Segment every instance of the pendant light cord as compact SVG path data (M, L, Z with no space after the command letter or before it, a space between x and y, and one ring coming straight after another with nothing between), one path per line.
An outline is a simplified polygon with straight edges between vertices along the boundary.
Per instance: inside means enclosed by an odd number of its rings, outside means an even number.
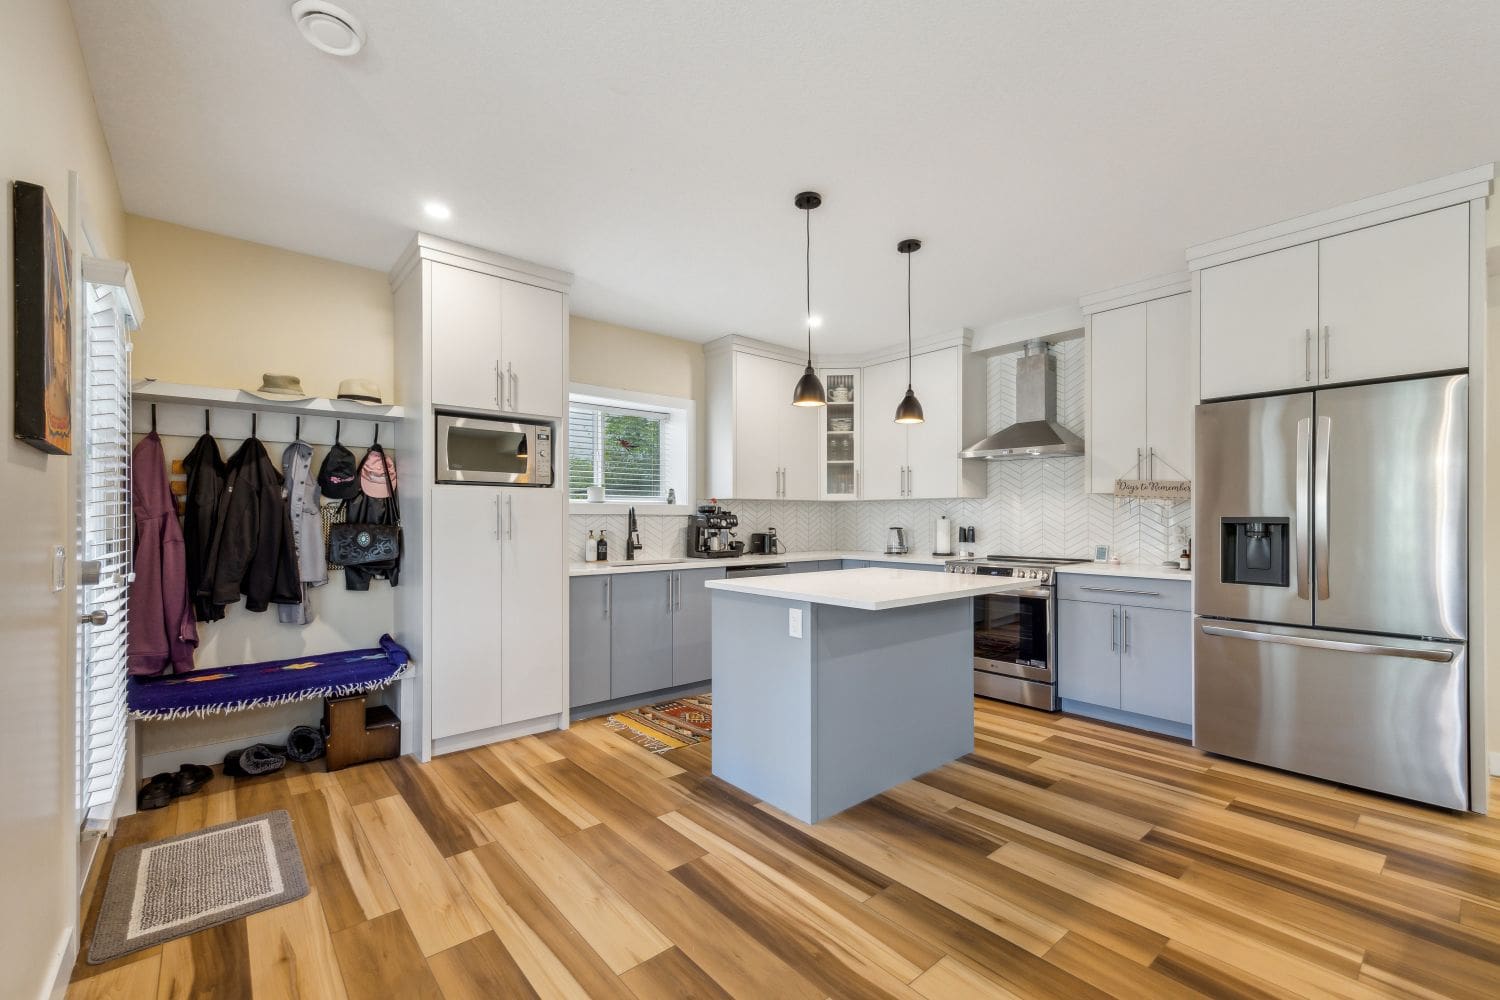
M804 209L806 229L805 256L805 283L806 299L805 322L807 330L808 356L808 367L811 367L811 336L812 322L810 284L810 209Z
M912 253L906 253L908 264L907 299L908 329L908 390L912 389L912 305L911 300L912 278Z

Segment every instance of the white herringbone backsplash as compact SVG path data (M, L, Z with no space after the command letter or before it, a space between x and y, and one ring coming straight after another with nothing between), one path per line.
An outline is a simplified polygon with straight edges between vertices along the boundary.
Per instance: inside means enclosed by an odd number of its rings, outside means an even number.
M872 551L883 550L889 526L906 528L912 552L931 552L934 518L946 513L956 527L974 525L978 540L971 546L977 553L1090 558L1096 544L1107 545L1124 562L1157 562L1175 557L1192 528L1190 502L1125 500L1085 493L1084 459L1071 458L989 463L987 497L973 500L921 500L836 502L722 501L740 518L739 539L774 525L787 548L797 551L832 549ZM1054 346L1058 361L1058 421L1083 436L1086 403L1083 341L1073 340ZM1016 352L987 359L987 426L991 432L1014 421ZM686 545L686 517L643 517L639 519L645 558L681 555ZM625 517L582 513L570 517L570 550L580 556L589 530L607 529L615 559L623 555Z

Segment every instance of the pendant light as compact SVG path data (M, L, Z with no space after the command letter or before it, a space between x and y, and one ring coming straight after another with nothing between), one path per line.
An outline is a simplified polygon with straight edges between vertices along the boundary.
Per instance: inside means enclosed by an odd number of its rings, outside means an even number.
M921 240L909 238L898 242L897 251L906 255L907 265L908 375L908 387L896 410L894 421L901 424L919 424L925 422L922 408L914 393L911 380L912 364L912 321L911 298L911 255L921 248Z
M811 338L815 320L811 311L810 278L810 212L821 205L821 197L817 192L805 191L797 195L794 202L797 208L804 211L806 236L805 251L805 277L806 307L805 320L807 327L807 364L804 373L795 386L792 402L794 406L811 407L827 405L824 387L814 370L811 358Z

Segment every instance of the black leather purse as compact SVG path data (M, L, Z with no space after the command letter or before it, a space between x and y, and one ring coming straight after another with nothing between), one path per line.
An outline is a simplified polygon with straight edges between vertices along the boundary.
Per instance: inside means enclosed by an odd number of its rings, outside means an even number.
M362 566L383 565L387 567L397 567L402 552L399 507L395 483L389 475L390 460L377 441L369 449L380 454L390 493L387 509L388 522L355 521L350 523L336 523L330 526L328 534L327 556L329 563L341 566ZM345 499L341 505L347 516L352 500ZM364 463L363 459L356 468L363 473Z

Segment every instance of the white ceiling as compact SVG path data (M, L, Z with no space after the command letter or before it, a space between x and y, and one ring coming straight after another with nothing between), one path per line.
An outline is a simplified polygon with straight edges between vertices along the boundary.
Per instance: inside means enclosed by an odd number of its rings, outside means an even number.
M702 341L733 331L793 345L802 339L802 218L791 198L808 186L826 196L813 218L814 310L826 318L818 349L838 352L886 345L904 338L903 262L894 244L909 235L927 243L914 262L916 335L985 324L1072 303L1080 294L1182 267L1184 246L1500 158L1500 2L1315 2L936 2L620 0L341 0L365 22L369 44L354 60L324 55L303 42L282 1L72 0L125 203L130 212L385 270L417 228L575 272L575 313ZM420 211L427 198L451 204L452 220L433 224Z

